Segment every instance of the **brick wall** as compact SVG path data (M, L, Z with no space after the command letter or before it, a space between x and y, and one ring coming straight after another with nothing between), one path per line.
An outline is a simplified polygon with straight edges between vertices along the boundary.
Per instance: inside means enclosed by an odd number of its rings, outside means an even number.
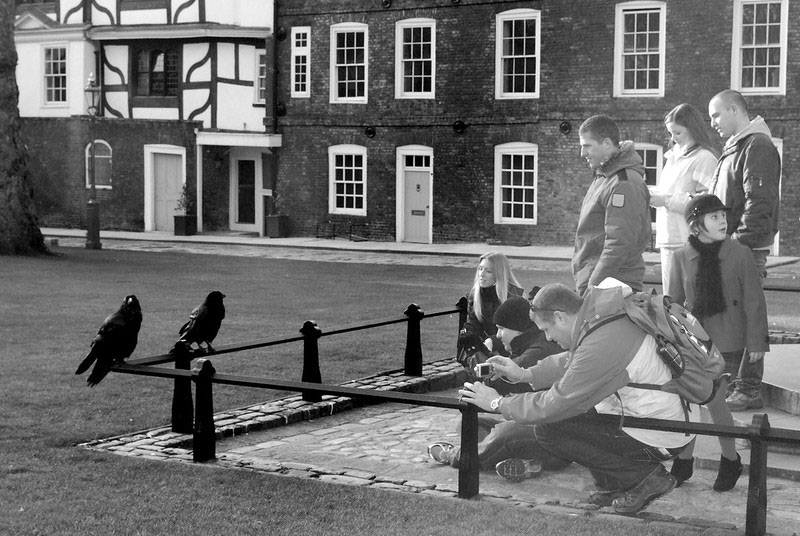
M666 89L664 98L612 98L615 1L587 0L567 2L463 0L457 4L440 0L395 0L388 10L375 0L281 0L276 27L311 26L311 99L292 99L289 94L290 38L278 42L278 101L286 106L286 114L278 119L283 138L276 191L278 208L290 217L296 234L311 234L318 220L366 221L376 238L394 240L396 191L395 150L399 145L418 144L434 148L433 241L494 240L543 244L571 244L581 199L591 177L585 162L579 158L577 128L586 117L603 112L617 119L624 138L664 145L663 116L680 102L690 102L704 112L711 96L730 85L731 5L730 0L667 0ZM541 88L539 100L495 100L493 86L495 14L522 7L542 10ZM796 135L799 117L796 93L800 61L797 51L800 25L793 24L789 36L788 97L754 97L749 99L753 113L765 116L775 135L784 139L784 161L781 254L800 253L797 224L800 208L796 175ZM493 220L493 146L512 141L536 143L539 149L538 225L494 225ZM394 99L394 22L417 17L436 19L436 100ZM329 26L341 22L361 22L369 25L369 100L368 104L329 104ZM368 149L368 208L366 217L331 218L327 212L327 146L344 143L363 145ZM462 135L453 134L452 123L459 119L469 126ZM378 133L371 139L363 134L365 125L374 125ZM560 134L559 122L570 121L573 132Z
M89 195L85 180L84 148L90 139L90 119L84 116L65 118L23 118L21 134L28 151L35 201L41 226L46 227L86 228L86 205ZM198 127L199 123L149 120L130 120L98 118L96 122L96 139L105 141L112 147L112 189L96 189L97 198L100 203L101 229L127 230L140 231L144 229L144 175L143 144L167 144L187 147L186 171L191 193L195 191L194 129Z

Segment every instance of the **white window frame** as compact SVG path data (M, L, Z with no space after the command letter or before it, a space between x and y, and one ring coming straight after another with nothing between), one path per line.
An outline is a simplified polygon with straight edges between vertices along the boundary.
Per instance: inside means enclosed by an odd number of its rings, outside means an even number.
M311 64L311 26L299 26L291 28L291 40L290 83L290 98L310 98ZM303 74L305 81L305 90L297 90L297 78L299 74L297 60L298 57L305 57L305 62L304 66L305 70ZM305 45L299 45L297 42L302 34L305 34Z
M351 144L332 145L328 149L329 171L329 180L328 213L333 214L363 216L367 215L367 147ZM362 157L362 166L363 202L361 208L345 208L336 206L336 156L340 156L353 155L357 155Z
M538 154L538 145L526 142L512 142L496 145L494 149L494 224L536 225L538 221L539 165ZM534 156L534 177L533 218L526 218L504 217L502 210L503 206L502 193L503 188L502 181L502 159L503 155L511 155ZM524 189L529 187L519 186Z
M775 146L781 160L781 173L779 177L779 203L782 198L782 188L784 155L783 154L783 138L777 138L773 137L772 141ZM770 254L774 256L780 256L780 227L774 238L773 244L770 249Z
M651 151L656 151L656 172L655 185L660 185L662 171L664 165L663 148L660 144L634 142L634 150ZM655 231L655 219L654 210L650 209L651 228ZM646 182L646 175L645 177L644 176Z
M787 65L789 4L788 0L735 0L733 6L732 54L731 63L731 87L746 95L786 95L786 77ZM767 4L769 3L779 3L781 7L781 17L779 34L780 61L778 87L742 87L742 38L743 8L745 4Z
M42 55L42 98L43 105L47 107L69 107L69 48L67 43L49 43L42 45L41 53ZM64 54L64 62L65 70L64 74L59 76L63 76L64 82L64 101L48 100L48 78L55 78L55 76L47 74L47 61L46 56L48 50L58 49L63 50Z
M265 96L260 95L262 90L266 96L268 82L267 78L266 51L262 50L256 50L255 57L255 63L254 70L255 74L254 79L254 104L265 104L266 100Z
M633 1L616 4L613 92L613 97L664 97L665 91L666 37L666 19L667 15L666 2L660 1ZM634 89L626 89L624 83L625 74L624 63L624 55L625 15L632 11L645 10L659 10L659 46L658 50L659 62L659 75L658 88Z
M97 160L103 159L107 159L109 163L109 184L95 184L96 189L113 189L113 180L111 164L113 160L113 150L107 141L100 139L94 140L95 146L95 182L97 178ZM89 163L92 143L91 142L85 145L85 156L84 160L85 168L85 187L90 189L91 185L90 168ZM108 155L97 156L96 151L98 145L102 145L108 148Z
M395 25L395 99L435 99L436 70L436 20L427 18L416 18L397 21ZM429 28L431 34L430 49L430 57L426 59L420 58L408 59L404 58L404 30L410 28ZM406 61L430 62L430 91L404 91L405 79L404 65Z
M330 103L343 103L366 104L368 100L369 64L369 44L368 25L361 23L355 23L350 22L335 24L330 27ZM338 97L338 78L336 58L337 51L336 42L337 36L341 33L349 33L352 32L359 32L364 34L364 95L356 97Z
M496 29L495 36L495 99L532 99L539 98L541 79L541 11L533 9L521 8L498 13L495 18ZM505 92L504 87L503 34L503 23L510 20L521 20L531 19L535 21L536 38L535 43L535 64L536 68L535 89L531 92Z

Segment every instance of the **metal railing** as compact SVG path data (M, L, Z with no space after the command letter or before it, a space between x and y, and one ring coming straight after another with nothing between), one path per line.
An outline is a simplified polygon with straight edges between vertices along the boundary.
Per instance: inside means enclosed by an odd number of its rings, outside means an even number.
M420 324L422 319L459 313L459 331L466 321L467 307L466 298L461 298L455 308L425 315L415 303L408 306L404 316L322 332L314 322L305 322L300 330L301 336L259 340L216 348L212 354L197 358L191 354L165 354L132 360L112 368L113 372L174 379L172 418L172 431L193 435L192 449L194 462L214 460L216 453L216 434L213 417L213 384L301 392L305 401L316 402L324 395L342 396L365 402L392 402L457 410L461 413L461 451L458 478L458 498L474 498L479 491L478 432L478 408L450 397L367 389L321 383L317 340L321 337L401 323L408 323L404 373L409 376L422 376L422 358ZM749 536L766 534L767 496L767 456L769 443L786 443L800 445L800 431L771 428L766 414L754 415L750 426L724 426L702 423L625 417L626 427L725 437L749 439L751 448L745 534ZM217 373L209 357L218 355L293 342L304 341L304 365L301 382L294 381ZM601 414L600 419L619 425L619 416ZM175 369L155 366L174 361ZM192 403L191 384L195 386L196 404ZM190 369L190 361L195 358L195 366Z

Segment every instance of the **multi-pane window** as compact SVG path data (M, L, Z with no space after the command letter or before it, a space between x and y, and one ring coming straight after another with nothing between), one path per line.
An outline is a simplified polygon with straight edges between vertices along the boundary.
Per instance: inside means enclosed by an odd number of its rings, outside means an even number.
M788 7L788 0L738 0L734 7L732 86L745 93L762 93L785 94L785 77Z
M532 9L516 9L501 13L496 16L496 41L495 94L496 98L535 98L539 96L540 66L540 12Z
M494 199L495 215L494 219L495 223L525 224L533 224L537 223L538 169L538 146L528 143L518 142L499 145L495 147L495 192Z
M177 97L180 79L180 55L178 49L174 48L154 49L137 49L135 53L135 84L137 96L164 97Z
M366 215L366 164L367 156L365 147L354 145L337 145L329 148L329 213L334 214Z
M664 95L666 8L664 2L636 2L618 4L616 15L614 96L646 96L659 97Z
M310 97L310 27L293 27L291 33L291 97Z
M256 53L256 63L255 70L256 68L255 87L255 103L265 103L266 99L267 85L267 61L266 54L263 50Z
M366 24L357 23L334 24L331 28L331 74L330 101L334 103L367 103L368 52L367 47L368 37Z
M435 21L428 19L411 19L397 22L395 52L396 63L395 94L396 98L434 98L435 86Z
M663 162L662 147L658 145L642 143L637 143L635 146L636 151L642 159L645 169L645 181L648 186L657 186ZM651 207L650 211L651 215L651 223L654 223L656 218L656 209Z
M94 147L94 180L96 188L104 189L108 189L112 188L112 150L109 144L102 140L95 140ZM86 188L91 187L92 173L91 165L92 163L92 144L88 143L85 148Z
M44 84L45 92L44 99L46 104L59 104L67 102L67 50L65 46L44 47Z

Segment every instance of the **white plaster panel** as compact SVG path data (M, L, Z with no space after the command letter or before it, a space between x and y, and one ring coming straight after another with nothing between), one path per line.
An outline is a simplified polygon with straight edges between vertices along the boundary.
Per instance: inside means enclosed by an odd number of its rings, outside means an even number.
M126 78L129 74L128 66L129 58L128 46L115 46L111 45L104 48L107 63L119 70ZM104 66L104 83L108 85L124 84L127 80L121 78L118 72L113 71Z
M239 46L239 63L240 67L239 78L241 80L253 82L256 76L255 71L256 73L255 47L251 46Z
M19 91L18 109L21 117L29 117L39 115L42 101L42 62L41 58L42 50L40 43L17 43L16 48L18 59L16 67L16 80Z
M59 19L64 23L81 23L83 19L83 11L81 7L83 3L83 0L62 0L57 3L59 10ZM76 8L78 7L77 11L76 11L70 15L69 19L65 18L69 12Z
M133 108L133 118L140 119L153 119L174 120L178 120L178 108Z
M128 96L127 92L105 92L105 98L107 105L121 114L123 118L128 118ZM115 117L108 114L111 117Z
M117 0L93 0L102 10L95 7L92 11L92 24L97 25L111 25L118 22L112 18L116 16L116 9Z
M178 8L185 4L187 0L171 0L171 12L175 18L176 14L178 18L171 22L176 23L188 23L199 22L199 6L200 2L196 1L192 4L183 9L178 14Z
M209 47L209 43L199 43L195 44L188 44L183 47L183 60L182 64L183 70L183 77L186 81L186 76L189 71L193 67L207 55ZM209 81L210 77L211 62L210 59L192 72L192 78L187 82Z
M167 24L167 11L164 9L150 9L146 10L132 10L122 11L120 15L120 24L125 25L150 24Z
M209 96L209 91L200 89L198 90L187 90L183 92L183 106L185 118L187 121L191 114L202 107L208 102ZM199 120L203 122L203 128L211 128L211 105L198 115L192 118L192 120Z
M218 84L218 105L217 124L218 128L224 129L263 132L264 107L253 107L253 87L225 84Z
M233 79L235 76L234 45L231 43L219 43L217 50L218 65L217 67L218 77Z
M227 24L231 24L250 27L272 27L273 5L272 0L206 0L206 14L209 21Z

